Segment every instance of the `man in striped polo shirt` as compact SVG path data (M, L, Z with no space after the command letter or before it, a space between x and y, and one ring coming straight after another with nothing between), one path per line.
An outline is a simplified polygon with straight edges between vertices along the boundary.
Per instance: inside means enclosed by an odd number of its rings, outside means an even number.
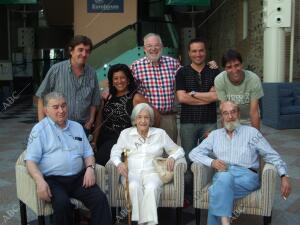
M180 65L177 59L167 56L162 56L163 45L160 37L158 34L150 33L144 37L144 49L146 56L134 62L131 67L134 77L139 87L139 92L144 95L152 106L160 112L160 127L165 130L175 143L177 142L176 110L174 110L175 94L175 74Z
M54 91L64 94L69 108L69 115L68 119L78 122L84 127L88 134L94 123L96 110L100 103L100 95L98 83L95 71L92 67L86 64L88 58L92 49L92 42L88 37L77 34L69 44L70 59L63 61L52 66L47 73L45 78L36 93L38 100L38 118L40 122L45 116L42 98L47 94Z
M209 196L208 225L229 225L232 214L234 200L245 196L259 188L260 184L260 180L258 172L259 164L259 154L263 157L265 162L272 164L275 166L281 179L281 194L284 199L288 197L291 191L291 185L287 173L287 164L281 159L279 155L256 128L246 125L240 125L240 109L238 105L230 101L223 101L220 106L221 117L224 127L213 131L209 135L202 143L190 152L189 157L193 162L199 162L207 166L212 167L217 171L214 176L212 184L209 188Z

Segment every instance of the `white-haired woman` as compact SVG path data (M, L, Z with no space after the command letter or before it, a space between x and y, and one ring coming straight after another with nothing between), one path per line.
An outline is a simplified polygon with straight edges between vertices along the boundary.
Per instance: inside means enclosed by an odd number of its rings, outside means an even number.
M110 158L117 167L120 174L129 179L129 189L132 206L132 221L138 221L138 224L158 224L157 211L161 190L163 184L158 175L153 165L153 159L162 156L164 149L168 155L167 164L168 170L173 171L175 160L184 157L184 152L182 148L174 143L164 130L152 127L154 120L154 113L152 108L146 103L140 103L134 107L131 117L133 127L125 129L121 133L117 142L112 149ZM121 160L121 156L123 149L128 149L128 171Z

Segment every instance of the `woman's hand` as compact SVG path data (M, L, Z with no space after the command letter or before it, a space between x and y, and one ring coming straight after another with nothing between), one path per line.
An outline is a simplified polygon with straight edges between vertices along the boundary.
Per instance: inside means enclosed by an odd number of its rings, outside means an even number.
M175 162L175 160L171 157L166 160L167 168L168 171L173 171Z
M118 172L123 176L127 178L128 174L128 171L124 163L119 163L117 167Z
M93 125L93 121L89 120L85 123L84 128L88 129L86 130L91 130L91 129Z

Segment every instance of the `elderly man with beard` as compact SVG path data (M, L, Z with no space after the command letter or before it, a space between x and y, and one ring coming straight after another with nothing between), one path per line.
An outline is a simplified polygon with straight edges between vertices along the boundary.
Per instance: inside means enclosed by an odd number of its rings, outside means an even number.
M281 179L281 194L283 198L287 198L291 191L291 185L287 173L287 167L285 162L281 159L279 155L269 144L259 131L253 127L245 125L241 125L239 121L240 115L240 109L234 102L226 101L220 105L220 110L224 128L219 129L212 131L206 139L197 147L192 150L188 157L194 162L199 162L207 166L212 167L217 170L213 178L212 184L209 188L209 196L208 225L229 225L232 214L234 200L245 196L259 188L260 184L258 171L259 165L259 155L263 156L264 160L268 163L273 164L276 168Z
M136 61L131 65L131 69L139 87L139 91L148 101L152 106L160 112L160 128L164 129L176 144L177 140L176 109L174 111L175 93L175 74L180 65L179 61L169 56L162 56L163 46L161 38L158 34L150 33L144 37L144 49L146 56Z

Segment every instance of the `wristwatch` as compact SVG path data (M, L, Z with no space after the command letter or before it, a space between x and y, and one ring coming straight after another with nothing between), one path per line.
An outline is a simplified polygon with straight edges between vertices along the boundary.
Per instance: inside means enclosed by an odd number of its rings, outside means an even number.
M95 170L95 165L90 165L86 167L86 169L90 167L94 170Z
M190 94L190 96L195 97L193 96L197 93L194 91L192 91L188 94Z
M289 177L289 175L285 174L284 174L280 176L281 178L285 177Z

